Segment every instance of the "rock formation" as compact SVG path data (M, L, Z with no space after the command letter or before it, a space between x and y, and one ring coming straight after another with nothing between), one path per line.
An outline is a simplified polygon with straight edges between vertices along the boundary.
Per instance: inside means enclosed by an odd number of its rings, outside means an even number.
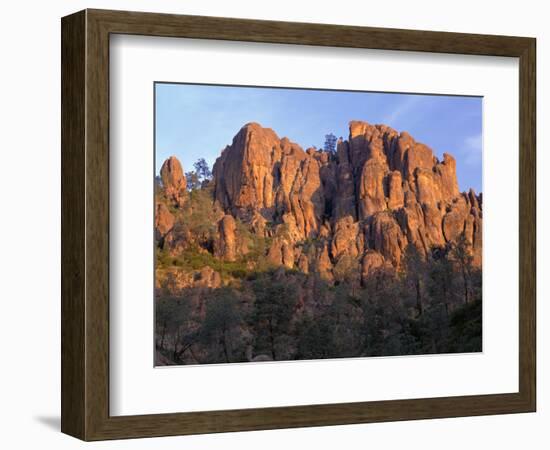
M348 140L339 139L335 154L311 148L304 150L287 138L279 138L274 131L254 123L244 125L216 161L210 186L213 204L220 208L222 217L213 224L217 230L211 252L216 257L229 262L236 261L248 252L248 242L237 226L238 221L253 235L268 239L270 244L264 255L269 264L310 273L315 270L323 279L333 282L341 267L355 267L363 279L377 269L385 267L398 269L408 246L412 245L424 256L437 249L448 248L463 237L472 256L474 266L481 267L482 229L482 197L471 190L465 194L458 191L455 159L446 152L441 162L429 147L416 141L406 132L399 132L385 125L372 125L365 122L351 121ZM164 204L157 204L155 224L157 239L172 255L177 255L193 237L178 230L171 213ZM179 161L172 156L163 165L160 173L167 201L175 208L182 208L187 198L185 177Z
M163 239L174 226L174 217L164 203L160 203L160 202L155 204L155 235L157 240Z
M234 261L236 258L236 222L232 215L226 215L218 222L218 238L215 242L214 255L228 261Z
M187 192L186 186L187 188L186 179L182 167L179 161L175 156L170 156L163 164L160 171L161 178L165 193L168 198L175 206L179 207L183 206Z
M269 258L274 264L308 269L316 267L328 276L342 254L359 260L364 275L376 267L387 265L398 267L406 247L413 244L423 255L435 248L450 245L463 235L471 249L475 265L481 265L482 198L473 192L459 193L455 159L446 152L441 162L429 147L416 141L406 132L399 132L385 125L372 125L365 122L351 121L348 140L339 140L336 155L310 148L306 151L286 138L279 138L273 130L251 123L244 126L214 164L214 197L226 212L248 224L260 221L273 225L269 230L262 226L260 233L278 236L269 250ZM318 240L320 250L309 258L296 250L291 258L289 249L308 239ZM286 229L283 237L280 232L282 225Z
M222 282L220 274L208 266L206 266L199 270L187 271L177 270L177 268L172 268L165 271L161 277L157 276L155 282L157 289L160 289L162 284L168 290L170 295L178 295L186 289L191 288L210 288L208 289L219 288L222 284Z
M338 140L335 152L302 147L253 122L242 127L214 164L212 175L188 188L180 162L173 156L163 164L155 193L156 264L155 268L156 360L159 364L186 364L376 356L481 351L482 239L482 194L459 191L454 157L446 153L440 161L429 147L387 126L351 121L348 138Z

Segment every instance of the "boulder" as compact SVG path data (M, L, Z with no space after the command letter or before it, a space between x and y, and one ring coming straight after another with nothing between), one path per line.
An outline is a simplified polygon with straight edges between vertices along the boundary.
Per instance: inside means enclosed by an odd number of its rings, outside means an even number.
M164 203L156 203L155 210L155 236L157 241L159 241L166 236L167 233L173 228L175 221L174 217Z

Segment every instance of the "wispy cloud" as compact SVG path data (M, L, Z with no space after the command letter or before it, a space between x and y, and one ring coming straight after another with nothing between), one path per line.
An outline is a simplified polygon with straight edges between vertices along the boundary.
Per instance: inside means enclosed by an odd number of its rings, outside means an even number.
M394 126L397 121L402 118L408 114L413 112L421 100L419 96L412 95L408 96L388 114L384 117L384 123L390 126Z
M464 160L466 164L473 165L477 164L481 161L483 144L482 133L470 136L465 139L462 152L464 156Z

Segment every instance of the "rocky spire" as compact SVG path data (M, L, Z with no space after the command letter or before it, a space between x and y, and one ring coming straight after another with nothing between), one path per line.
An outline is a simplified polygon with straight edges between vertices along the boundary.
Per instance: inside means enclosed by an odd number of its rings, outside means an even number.
M180 161L174 156L170 156L163 164L160 171L161 180L167 197L169 201L173 202L174 205L179 207L183 206L187 192L186 189L186 180Z

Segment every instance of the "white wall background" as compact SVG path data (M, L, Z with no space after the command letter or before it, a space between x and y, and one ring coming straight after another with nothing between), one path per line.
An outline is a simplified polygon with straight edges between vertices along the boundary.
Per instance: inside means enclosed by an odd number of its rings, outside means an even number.
M225 16L235 17L498 34L534 36L538 38L538 206L538 279L538 412L534 414L499 416L225 434L217 435L148 439L91 444L96 448L198 448L250 449L305 448L411 448L434 449L521 448L546 449L550 443L550 391L547 386L549 375L550 308L545 303L550 286L548 277L550 242L543 230L549 226L550 212L544 206L550 193L550 180L543 175L550 167L550 157L542 150L550 146L550 133L545 126L550 120L550 34L545 1L527 0L521 2L465 0L458 2L391 0L374 2L366 0L341 0L329 3L283 0L269 2L238 0L143 1L139 0L84 0L39 2L21 1L4 3L0 19L2 65L0 72L0 134L2 219L0 223L0 298L3 307L0 316L0 334L2 370L0 378L0 442L2 447L11 449L35 446L58 449L81 448L84 444L59 432L60 396L60 17L86 7Z

